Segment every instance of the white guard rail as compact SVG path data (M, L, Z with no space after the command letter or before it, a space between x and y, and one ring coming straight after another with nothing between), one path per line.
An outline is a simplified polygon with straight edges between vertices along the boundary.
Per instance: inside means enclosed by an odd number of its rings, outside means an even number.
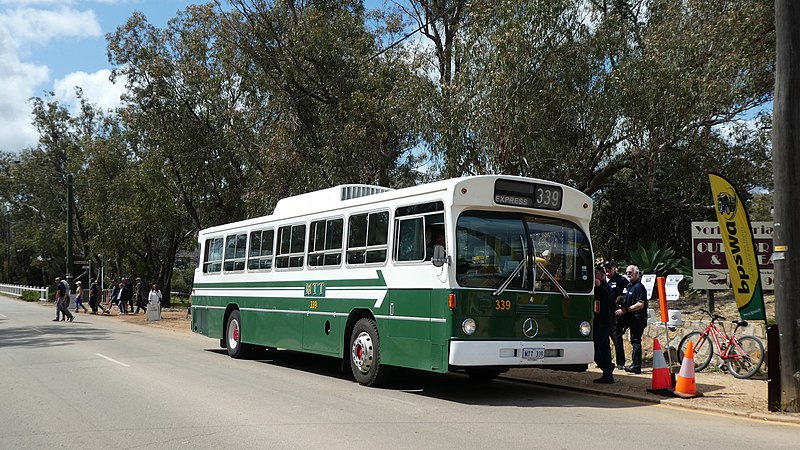
M49 287L39 287L18 285L6 284L0 284L0 292L18 297L21 297L23 291L31 291L39 293L39 301L47 301L49 296Z

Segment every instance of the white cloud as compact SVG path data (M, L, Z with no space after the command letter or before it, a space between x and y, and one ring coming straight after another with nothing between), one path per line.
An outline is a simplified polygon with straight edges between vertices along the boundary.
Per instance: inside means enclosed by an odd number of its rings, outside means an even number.
M28 51L34 45L45 45L52 39L70 37L102 37L102 29L93 10L79 11L62 7L54 10L47 10L28 8L20 8L4 12L0 17L0 33L21 51Z
M119 77L115 85L109 81L111 70L104 69L90 74L82 71L70 73L65 77L55 81L54 86L55 99L62 103L71 105L74 113L79 106L75 92L75 87L80 86L86 99L104 110L114 109L121 105L120 97L125 91L125 77Z
M51 72L48 66L32 63L29 56L43 46L54 40L68 38L102 38L102 31L98 20L93 10L79 11L63 6L65 2L61 2L55 9L36 9L29 7L0 10L0 121L3 125L0 129L0 151L17 151L36 144L38 135L31 125L32 118L29 98L42 95L43 88L50 80ZM41 4L48 2L15 2L3 1L2 5Z

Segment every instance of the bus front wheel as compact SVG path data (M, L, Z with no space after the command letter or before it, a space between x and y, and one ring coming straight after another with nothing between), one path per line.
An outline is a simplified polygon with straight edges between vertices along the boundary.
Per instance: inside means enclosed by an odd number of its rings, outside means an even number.
M374 320L370 318L361 318L355 325L351 334L350 341L350 364L353 375L357 382L362 385L376 387L384 383L389 374L388 367L381 365L380 356L380 341L377 326Z

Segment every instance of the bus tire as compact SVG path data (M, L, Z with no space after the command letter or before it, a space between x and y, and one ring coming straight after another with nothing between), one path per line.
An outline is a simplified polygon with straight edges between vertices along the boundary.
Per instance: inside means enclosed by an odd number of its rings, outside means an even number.
M248 346L241 342L241 320L240 313L237 309L230 312L226 326L226 331L225 336L226 346L229 356L238 359L245 358L247 354Z
M375 387L379 386L385 382L388 377L389 373L388 367L381 364L380 345L380 341L377 326L374 320L370 318L363 318L357 321L350 336L349 356L351 369L355 379L360 385Z

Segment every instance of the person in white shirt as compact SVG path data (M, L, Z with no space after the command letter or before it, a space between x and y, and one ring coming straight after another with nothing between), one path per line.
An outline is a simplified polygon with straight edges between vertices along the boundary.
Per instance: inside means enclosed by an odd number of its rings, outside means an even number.
M159 289L158 290L158 285L154 283L148 296L149 308L156 308L159 312L159 318L160 316L160 312L162 295Z

